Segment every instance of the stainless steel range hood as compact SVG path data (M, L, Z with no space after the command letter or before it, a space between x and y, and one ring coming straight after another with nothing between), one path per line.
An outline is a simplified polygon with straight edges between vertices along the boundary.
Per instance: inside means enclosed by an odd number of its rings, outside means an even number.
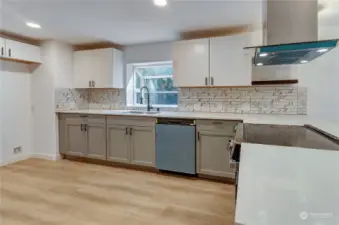
M337 46L338 40L322 40L318 41L318 4L317 0L301 0L297 1L281 0L265 0L263 4L264 8L263 13L265 27L264 32L264 38L267 45L251 47L247 47L244 49L254 49L253 65L257 66L301 64L307 63L328 52Z

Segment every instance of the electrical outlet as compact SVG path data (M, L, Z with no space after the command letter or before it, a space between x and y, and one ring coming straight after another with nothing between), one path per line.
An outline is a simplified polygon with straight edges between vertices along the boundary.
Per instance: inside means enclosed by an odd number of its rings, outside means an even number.
M20 145L19 147L15 147L13 151L15 155L16 154L23 152L22 151L22 149Z

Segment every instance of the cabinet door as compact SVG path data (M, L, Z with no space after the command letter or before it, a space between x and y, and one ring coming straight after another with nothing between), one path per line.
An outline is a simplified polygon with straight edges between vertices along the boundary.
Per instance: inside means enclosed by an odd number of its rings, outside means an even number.
M32 62L41 62L40 47L28 44L10 40L6 39L6 48L5 55L6 57L15 59L20 60Z
M87 135L87 142L88 152L87 156L90 158L105 160L106 160L106 127L104 123L103 124L97 123L89 123L86 125Z
M74 84L74 88L89 88L90 86L89 82L90 82L92 77L93 71L92 52L91 50L88 50L84 51L75 51L73 54L73 70Z
M107 128L107 160L116 162L129 163L129 144L128 146L129 137L128 128L125 126L108 125Z
M92 52L92 56L93 70L92 79L90 79L94 81L94 88L113 88L113 50L112 48L109 48L105 49L101 49L93 50Z
M197 174L203 174L215 176L224 177L234 178L235 173L233 169L231 168L229 150L229 141L232 138L224 135L221 131L220 133L211 131L198 131L199 138L198 136L197 151Z
M196 40L183 41L175 42L173 46L173 70L174 68L173 77L175 86L179 87L200 86L205 86L209 85L208 79L209 75L209 39L200 39Z
M83 119L77 118L67 118L66 121L66 133L65 137L66 141L66 154L70 155L79 156L86 156L87 154L87 133L84 128L83 124L87 123Z
M0 57L4 57L6 52L5 47L5 39L0 37Z
M139 127L133 126L135 127L130 128L130 135L131 161L132 164L146 166L155 167L155 131L153 127Z
M251 55L247 53L242 49L248 46L250 42L250 34L241 34L239 35L235 35L222 37L212 38L210 40L210 76L211 86L238 86L251 85L251 78L252 68Z

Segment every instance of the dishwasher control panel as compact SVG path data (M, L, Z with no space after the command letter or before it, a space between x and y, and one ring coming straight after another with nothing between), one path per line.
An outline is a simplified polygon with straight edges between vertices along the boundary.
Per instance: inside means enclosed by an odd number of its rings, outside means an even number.
M160 118L158 119L157 120L157 124L165 124L174 125L191 126L195 126L196 123L194 119L183 119L167 118Z

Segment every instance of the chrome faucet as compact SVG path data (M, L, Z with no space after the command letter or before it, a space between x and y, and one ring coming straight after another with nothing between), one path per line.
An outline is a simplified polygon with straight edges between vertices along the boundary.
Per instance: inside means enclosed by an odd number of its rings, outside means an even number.
M141 93L141 104L143 104L143 90L144 88L147 92L147 110L148 112L153 108L150 104L150 93L148 88L146 87L148 86L144 86L140 89Z

